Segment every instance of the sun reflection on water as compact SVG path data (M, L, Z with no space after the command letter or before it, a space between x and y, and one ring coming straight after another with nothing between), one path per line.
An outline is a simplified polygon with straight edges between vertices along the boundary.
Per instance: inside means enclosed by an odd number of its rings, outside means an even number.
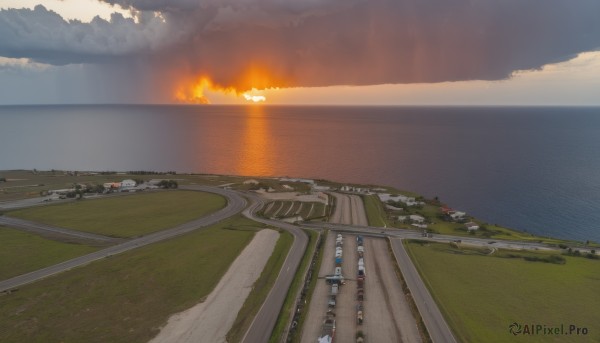
M275 155L275 149L273 145L272 139L266 114L262 106L248 106L247 112L238 161L236 169L236 173L240 175L252 175L257 176L272 175L274 171L273 159Z

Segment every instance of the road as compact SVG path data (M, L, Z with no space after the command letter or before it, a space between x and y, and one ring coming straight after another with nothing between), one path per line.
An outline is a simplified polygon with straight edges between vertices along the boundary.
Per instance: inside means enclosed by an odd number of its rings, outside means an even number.
M362 199L357 195L340 194L340 193L331 192L329 194L336 198L336 204L334 213L331 217L330 222L335 223L342 224L366 226L368 225L367 217Z
M365 309L364 330L365 334L369 341L378 342L390 341L408 343L421 343L421 339L417 324L397 276L388 248L387 243L383 238L364 237L364 257L366 273L364 311Z
M293 279L299 267L302 258L306 250L308 242L308 236L297 226L274 220L265 219L255 216L255 212L264 206L264 200L255 194L247 193L242 193L251 200L251 205L243 211L244 215L252 220L285 230L292 234L294 238L293 244L283 264L279 274L272 288L241 342L252 343L268 342L284 302Z
M6 280L0 282L0 292L16 288L39 280L92 262L100 259L105 258L147 245L161 241L196 230L197 229L209 226L234 215L242 211L246 205L246 200L235 192L212 187L200 186L181 186L182 189L214 193L225 197L228 202L224 208L216 212L209 215L181 225L134 239L82 256L45 268L25 274Z
M301 343L315 343L320 334L322 326L328 307L328 300L332 285L328 285L324 280L317 280L307 311L301 334ZM315 272L314 277L324 278L327 275L334 274L335 262L335 246L336 236L331 230L327 235L324 245L321 265L320 270Z
M456 343L456 340L439 309L419 275L415 267L403 246L401 239L391 239L392 248L398 264L409 289L424 322L428 332L431 338L434 343Z
M44 235L45 234L50 234L61 237L81 239L93 241L101 243L111 243L121 241L122 239L74 230L52 226L46 224L34 222L12 217L0 216L0 225L4 225L13 228L25 231L32 232Z
M447 243L460 240L462 244L500 249L521 250L531 250L562 251L559 247L554 246L543 243L492 239L434 234L433 237L422 237L421 233L415 230L401 229L396 228L390 229L382 227L345 225L330 223L303 223L301 226L312 229L320 229L325 228L342 232L372 235L378 237L385 237L409 239L417 239L443 243ZM590 253L592 248L578 248L576 249L583 253Z

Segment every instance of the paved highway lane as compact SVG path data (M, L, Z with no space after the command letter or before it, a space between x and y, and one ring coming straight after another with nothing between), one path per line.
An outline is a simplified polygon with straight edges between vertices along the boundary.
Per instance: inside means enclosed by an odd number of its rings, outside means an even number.
M193 231L197 229L209 226L234 215L240 212L246 207L246 200L234 192L213 187L199 186L183 186L180 188L191 190L215 193L226 197L228 201L226 207L214 213L190 222L182 224L173 228L161 231L124 242L96 252L73 259L45 268L25 274L6 280L0 282L0 292L16 288L23 285L34 282L52 275L56 274L90 263L94 261L164 240Z
M280 228L289 232L294 236L294 242L285 260L278 276L272 288L245 335L242 342L247 343L255 343L268 342L284 302L292 281L295 276L307 247L308 241L308 236L297 226L278 221L265 219L255 216L255 212L261 208L264 204L264 200L256 195L244 193L253 203L242 213L246 216L251 219L271 226Z
M396 260L409 289L428 331L431 338L434 343L457 343L449 327L439 309L419 275L404 247L401 239L395 239L390 239L392 247Z
M36 233L49 233L69 238L69 237L94 241L102 243L108 243L122 241L122 239L74 230L58 227L17 218L2 216L0 216L0 225L2 225L21 230Z

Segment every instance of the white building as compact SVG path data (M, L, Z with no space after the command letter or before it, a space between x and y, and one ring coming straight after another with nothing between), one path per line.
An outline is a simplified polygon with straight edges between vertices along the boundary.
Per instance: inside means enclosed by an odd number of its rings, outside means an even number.
M136 182L134 180L128 179L126 179L121 182L121 188L132 188L136 186Z
M450 217L454 220L463 220L466 215L466 213L464 212L456 211L452 213L451 212Z
M409 197L402 195L396 195L392 196L391 194L387 193L377 193L378 196L382 202L386 203L389 201L400 202L404 203L408 206L422 205L424 203L420 202L417 202L415 198L413 197Z
M469 232L478 230L479 229L479 225L473 222L469 222L465 224L466 227Z
M425 218L419 215L410 215L409 218L412 222L417 223L423 223L425 220Z

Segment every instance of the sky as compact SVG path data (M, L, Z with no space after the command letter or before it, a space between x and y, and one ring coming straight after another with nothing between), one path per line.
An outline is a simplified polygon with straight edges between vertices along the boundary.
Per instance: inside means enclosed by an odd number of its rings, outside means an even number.
M322 0L0 0L0 104L162 103L235 104L262 102L270 104L437 105L600 105L600 1L591 0Z

